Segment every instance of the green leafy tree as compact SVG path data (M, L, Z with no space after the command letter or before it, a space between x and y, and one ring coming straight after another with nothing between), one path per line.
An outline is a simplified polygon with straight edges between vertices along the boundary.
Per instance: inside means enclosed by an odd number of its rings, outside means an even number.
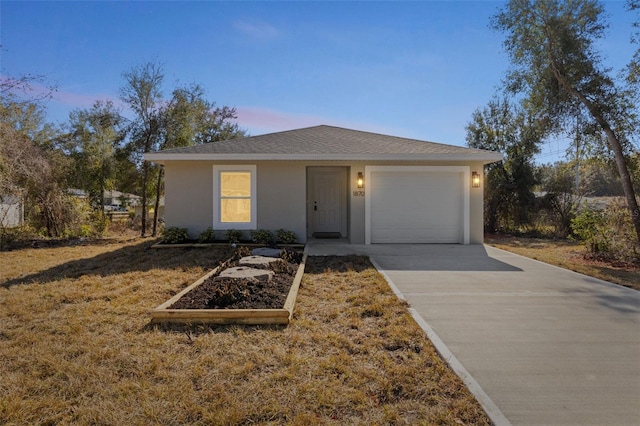
M123 137L122 117L111 101L98 101L89 109L71 111L69 118L70 133L68 134L70 154L75 160L76 187L87 191L93 206L104 219L104 191L114 189L116 166L116 150Z
M141 235L145 237L147 226L147 210L149 194L149 180L151 172L151 167L150 163L143 161L143 154L157 149L160 141L161 125L162 97L161 87L164 77L162 66L156 63L148 62L133 68L123 74L125 84L120 91L120 97L134 113L135 117L129 126L130 137L127 151L141 170L142 218L142 226Z
M636 50L627 67L627 82L637 88L640 83L640 48ZM628 10L636 13L640 11L640 0L629 0L627 3ZM631 40L632 44L640 44L640 32L636 30L636 33L632 35ZM634 28L639 29L640 27L640 23L636 20L633 24Z
M143 212L142 219L142 233L144 237L147 226L147 200L155 194L155 204L152 228L152 235L156 237L159 208L159 202L163 192L163 169L142 160L143 154L155 150L173 148L223 140L244 136L245 132L235 123L236 109L226 106L219 108L205 98L205 91L200 85L194 84L173 89L171 100L164 100L162 93L162 83L164 76L161 65L153 63L145 63L123 74L126 84L121 90L121 99L127 103L136 116L130 126L130 135L126 151L141 171ZM157 171L157 180L151 181L151 175Z
M52 149L57 131L52 124L46 122L46 110L43 103L56 90L55 86L50 86L41 94L34 97L30 95L32 91L31 87L33 83L43 84L44 80L43 76L28 75L20 78L4 77L0 78L0 100L1 104L0 117L4 125L26 137L41 148Z
M507 75L508 90L525 95L525 104L533 115L544 117L550 130L562 132L568 121L572 121L579 111L584 119L590 120L585 127L593 133L601 132L605 135L608 146L613 153L628 207L638 240L640 241L640 212L627 163L629 155L634 151L629 139L634 127L633 106L630 101L629 93L619 88L609 74L609 70L602 63L600 54L596 49L597 43L603 38L607 25L604 19L602 4L594 0L510 0L506 5L493 19L492 26L506 35L504 45L510 57L513 68Z
M526 115L525 111L512 105L507 101L492 100L485 108L477 110L473 113L472 120L466 127L467 134L466 139L469 147L498 151L504 154L504 160L487 166L486 171L487 181L485 197L485 229L493 233L499 229L508 230L517 230L522 226L529 225L535 202L533 190L536 180L533 156L539 151L540 129L537 121Z
M23 199L27 206L26 211L28 220L38 229L43 229L46 234L53 237L63 236L76 219L76 214L73 203L66 191L66 179L69 168L67 158L57 148L58 130L45 121L45 111L41 102L46 96L34 98L20 97L19 93L29 93L30 84L39 79L30 77L16 79L8 78L0 81L0 196L14 196Z
M237 112L236 108L227 106L216 107L213 103L204 118L204 122L201 130L196 139L198 144L208 143L244 137L249 135L244 129L241 129L235 120L237 119Z
M193 84L177 88L172 93L172 97L163 109L159 123L161 137L158 149L164 149L175 148L236 138L244 136L245 132L235 123L236 115L236 109L226 106L219 108L205 98L205 91L199 84ZM156 191L152 235L156 237L158 219L159 203L163 190L163 179L164 169L159 167L156 185Z
M575 162L558 162L552 165L542 166L538 168L539 172L540 189L544 194L540 200L540 208L539 212L541 217L543 212L549 217L549 224L555 228L555 236L565 238L571 233L571 222L575 215L585 191L584 180L579 180L576 176L576 166Z

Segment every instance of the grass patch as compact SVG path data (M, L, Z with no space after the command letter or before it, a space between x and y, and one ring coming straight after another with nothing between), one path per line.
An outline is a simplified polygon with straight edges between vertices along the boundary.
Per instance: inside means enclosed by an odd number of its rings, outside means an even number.
M635 289L640 291L640 265L634 264L613 263L594 259L589 259L586 255L588 251L583 244L564 240L551 240L532 238L505 236L485 236L485 243L498 248L577 272L607 281Z
M436 354L430 342L366 258L310 257L298 297L293 322L287 327L224 326L212 327L151 326L149 312L230 255L229 248L150 250L151 240L131 240L78 246L19 250L0 253L0 414L0 424L248 424L489 424L489 420L460 380Z

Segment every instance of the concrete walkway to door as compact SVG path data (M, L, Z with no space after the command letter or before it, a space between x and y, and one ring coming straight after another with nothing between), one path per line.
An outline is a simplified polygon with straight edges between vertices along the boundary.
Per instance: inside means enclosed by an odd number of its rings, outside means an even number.
M475 245L352 245L327 241L310 241L308 248L309 255L336 255L357 254L368 255L376 266L409 303L418 320L443 355L464 379L496 423L520 425L640 425L640 292L568 271L487 246Z

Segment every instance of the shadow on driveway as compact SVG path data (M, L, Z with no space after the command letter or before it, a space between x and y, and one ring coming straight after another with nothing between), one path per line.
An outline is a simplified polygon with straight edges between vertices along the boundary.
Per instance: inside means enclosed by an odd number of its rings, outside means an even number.
M315 256L322 255L337 255L341 256L355 254L368 256L375 259L381 268L390 271L479 271L512 272L523 271L520 268L490 256L484 245L478 244L470 245L448 244L373 244L369 245L351 244L343 242L333 243L319 242L309 242L308 247L309 255Z

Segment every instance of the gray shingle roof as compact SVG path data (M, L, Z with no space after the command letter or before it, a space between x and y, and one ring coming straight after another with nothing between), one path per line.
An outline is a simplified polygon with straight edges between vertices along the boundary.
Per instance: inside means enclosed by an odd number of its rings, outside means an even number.
M324 156L333 160L344 155L346 160L358 157L369 158L373 156L390 156L399 155L403 157L415 155L421 158L458 155L483 159L497 158L497 153L489 151L392 136L325 125L305 128L249 137L194 146L166 150L144 156L150 160L177 159L182 157L192 159L196 155L211 158L245 155L249 158L276 156L285 159L290 156L296 159L309 158L317 159Z

